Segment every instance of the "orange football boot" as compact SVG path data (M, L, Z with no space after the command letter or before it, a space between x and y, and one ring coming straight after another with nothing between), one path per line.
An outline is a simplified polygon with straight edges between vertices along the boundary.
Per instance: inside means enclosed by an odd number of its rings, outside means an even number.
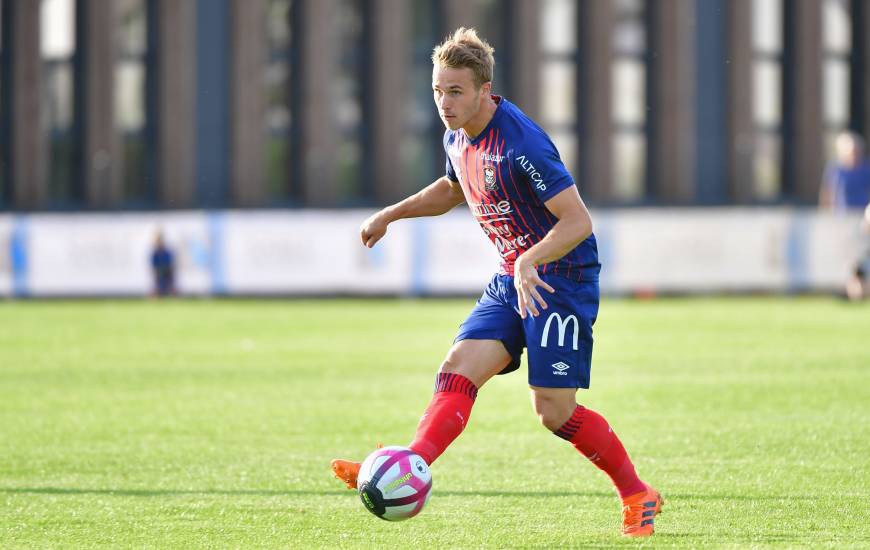
M357 479L359 472L361 463L339 459L334 459L331 463L331 467L335 477L345 483L349 489L357 489Z
M335 477L339 479L347 485L348 489L357 490L357 481L360 469L361 463L340 459L334 459L331 463L331 467ZM377 443L376 448L380 449L385 446L381 443Z
M661 511L664 501L660 494L651 487L647 486L647 490L627 497L623 499L623 536L630 537L645 537L654 534L654 518Z

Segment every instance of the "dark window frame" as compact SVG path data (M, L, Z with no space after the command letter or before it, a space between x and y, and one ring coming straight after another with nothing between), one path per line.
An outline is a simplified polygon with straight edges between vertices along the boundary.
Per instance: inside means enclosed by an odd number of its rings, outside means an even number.
M139 197L127 197L125 185L125 173L116 174L121 179L122 197L117 208L125 210L152 210L159 209L158 154L158 101L159 97L158 76L159 31L157 27L159 20L159 0L144 0L145 16L145 51L140 55L130 54L126 52L119 54L114 61L116 67L120 62L141 62L144 73L144 122L141 128L133 131L118 129L119 143L122 149L122 166L124 166L123 150L128 141L141 140L144 148L143 175L143 194Z

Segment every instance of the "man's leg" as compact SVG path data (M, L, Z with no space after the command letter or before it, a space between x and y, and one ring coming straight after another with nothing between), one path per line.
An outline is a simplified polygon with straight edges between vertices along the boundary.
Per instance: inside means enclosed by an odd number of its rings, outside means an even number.
M463 430L467 423L479 388L508 365L513 360L500 340L490 340L464 339L454 344L437 374L434 394L418 425L415 438L408 446L431 465ZM355 488L359 462L337 459L332 462L333 473L351 488Z
M646 485L637 475L634 467L620 440L604 418L597 413L576 403L576 388L547 388L531 386L532 400L534 408L544 426L558 436L570 442L576 449L610 477L623 502L623 534L630 536L644 536L652 534L654 516L660 509L662 501L658 493Z
M494 340L461 340L451 348L436 377L435 391L429 405L421 418L415 437L409 446L431 465L463 430L466 425L479 388L511 362L511 358L501 341Z
M569 441L585 456L610 477L622 498L644 491L646 487L636 474L634 467L619 439L602 416L595 412L576 403L576 390L572 388L549 388L531 387L533 405L543 425L560 437Z

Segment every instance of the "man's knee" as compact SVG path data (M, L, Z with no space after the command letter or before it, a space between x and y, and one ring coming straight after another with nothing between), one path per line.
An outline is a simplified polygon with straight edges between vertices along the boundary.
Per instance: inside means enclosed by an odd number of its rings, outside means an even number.
M463 340L453 345L440 367L439 372L459 374L470 380L479 388L488 380L503 369L511 361L511 357L501 342L496 340Z
M551 431L555 431L564 425L573 413L576 406L576 388L542 388L532 387L532 405L542 425Z
M464 362L463 360L462 353L457 349L457 345L454 345L449 351L443 362L440 364L439 372L444 372L455 373L460 371Z

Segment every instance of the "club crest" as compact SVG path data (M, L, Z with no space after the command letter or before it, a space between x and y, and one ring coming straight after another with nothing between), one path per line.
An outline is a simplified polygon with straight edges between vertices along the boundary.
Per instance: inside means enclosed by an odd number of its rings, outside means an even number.
M496 186L496 180L495 169L491 166L485 166L483 170L484 174L485 188L490 191L495 190Z

